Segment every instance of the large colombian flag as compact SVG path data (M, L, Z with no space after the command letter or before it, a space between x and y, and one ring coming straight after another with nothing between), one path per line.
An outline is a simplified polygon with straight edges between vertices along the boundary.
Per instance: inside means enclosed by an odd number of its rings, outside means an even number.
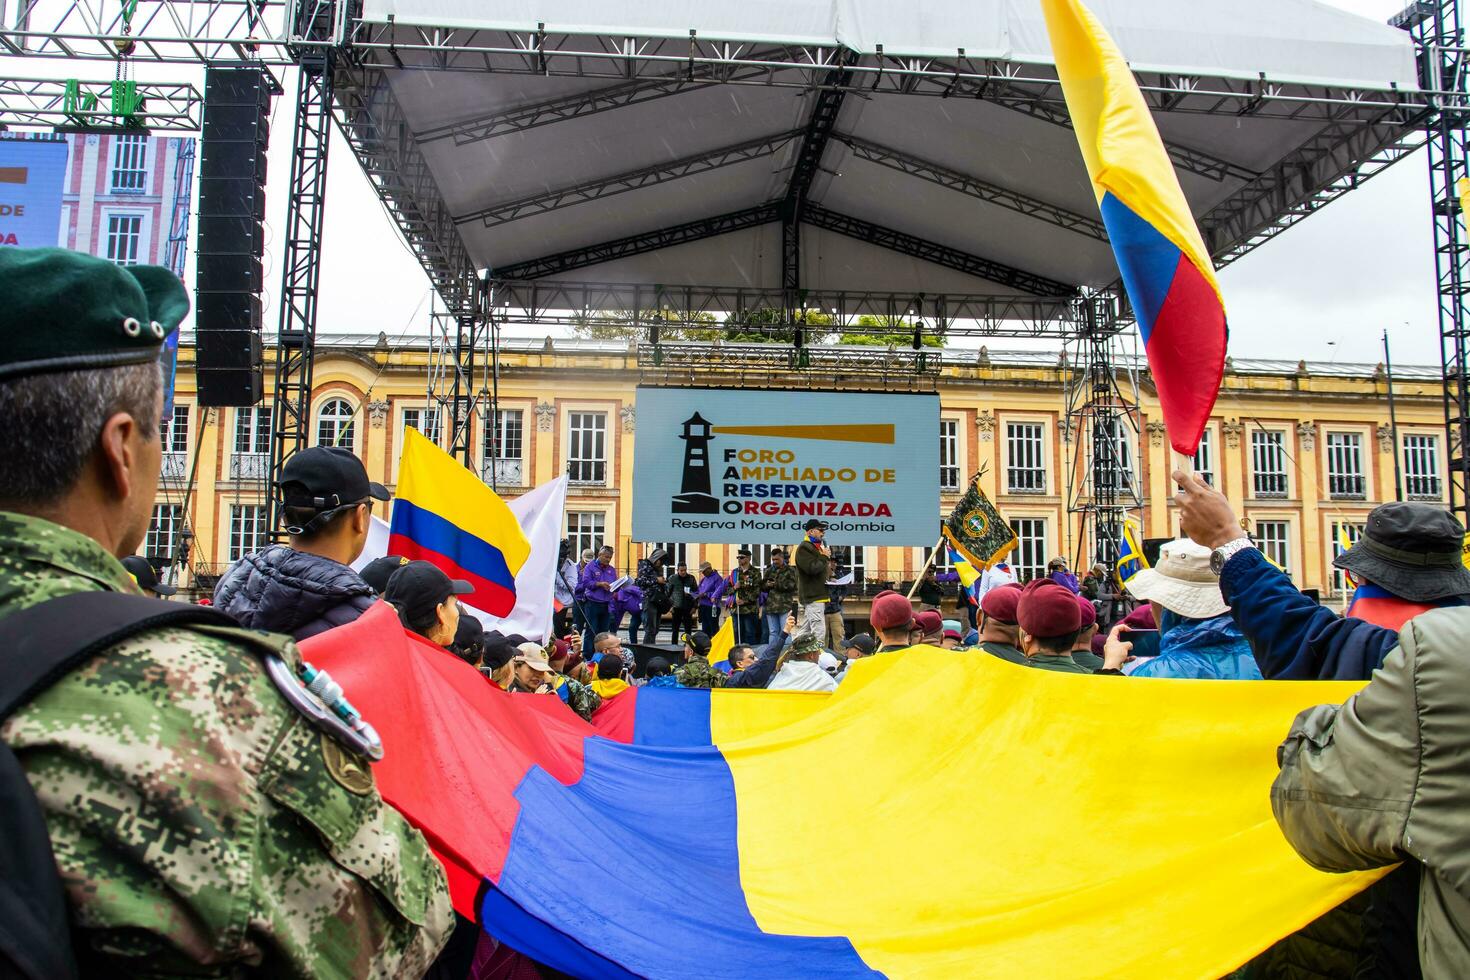
M451 577L469 581L475 591L468 601L478 609L495 616L508 616L516 605L515 577L530 554L530 545L517 520L504 501L471 472L411 427L405 427L398 482L391 516L388 553L431 562Z
M1079 144L1141 334L1173 449L1193 456L1215 402L1223 375L1227 341L1226 313L1213 266L1154 121L1124 57L1096 17L1078 0L1042 0L1057 69Z
M331 672L383 738L386 757L372 768L382 795L423 831L446 867L456 908L503 942L563 972L582 977L754 978L759 977L1220 977L1368 884L1378 873L1334 875L1314 871L1286 844L1272 816L1269 795L1279 743L1297 712L1311 704L1342 701L1362 684L1302 681L1227 683L1158 679L1120 681L1058 674L925 648L856 660L836 694L639 688L618 696L588 726L554 697L504 693L455 656L403 631L390 607L380 603L355 622L302 642L305 659ZM1128 738L1118 738L1118 718L1129 718Z

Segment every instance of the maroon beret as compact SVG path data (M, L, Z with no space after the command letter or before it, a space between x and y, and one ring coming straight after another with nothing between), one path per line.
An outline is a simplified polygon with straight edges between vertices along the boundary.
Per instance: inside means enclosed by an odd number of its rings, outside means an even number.
M1008 625L1017 625L1017 607L1022 591L1014 587L1006 586L991 589L982 597L981 608L986 617Z
M941 634L943 630L943 619L939 612L932 610L924 610L914 616L914 623L926 636L935 636Z
M1081 622L1079 629L1085 630L1097 625L1098 619L1096 607L1092 601L1078 594L1077 599L1081 616Z
M874 629L881 631L897 629L901 627L912 626L914 619L911 602L904 596L893 591L874 598L870 614L870 621Z
M1057 583L1043 579L1035 579L1023 590L1017 609L1018 622L1022 630L1033 637L1046 638L1057 637L1075 633L1080 629L1081 613L1075 594Z

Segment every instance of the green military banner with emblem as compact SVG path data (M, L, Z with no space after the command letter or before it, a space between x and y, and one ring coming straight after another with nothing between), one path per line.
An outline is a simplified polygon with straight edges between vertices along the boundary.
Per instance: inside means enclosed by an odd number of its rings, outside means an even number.
M977 475L942 527L943 536L954 549L976 568L986 568L1003 559L1016 545L1018 537L979 487Z

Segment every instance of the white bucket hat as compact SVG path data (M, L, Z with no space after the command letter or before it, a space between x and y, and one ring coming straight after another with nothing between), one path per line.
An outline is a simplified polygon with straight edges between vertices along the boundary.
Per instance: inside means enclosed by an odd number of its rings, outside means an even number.
M1208 619L1224 614L1230 608L1221 595L1218 578L1210 569L1211 550L1188 539L1179 539L1163 545L1156 566L1137 572L1126 584L1127 590L1137 599L1154 601L1177 615L1192 619Z

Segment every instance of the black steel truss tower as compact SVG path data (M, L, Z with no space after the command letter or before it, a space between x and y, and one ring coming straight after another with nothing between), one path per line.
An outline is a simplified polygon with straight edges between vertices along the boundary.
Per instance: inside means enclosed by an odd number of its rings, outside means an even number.
M271 428L271 465L268 489L268 527L271 534L278 533L280 520L279 482L284 462L309 443L318 293L332 99L331 51L315 51L304 54L300 63L287 208ZM303 36L316 28L307 24Z
M1078 517L1074 563L1079 569L1097 561L1114 566L1120 554L1125 520L1141 507L1135 469L1139 443L1139 414L1136 395L1129 396L1119 383L1114 351L1122 327L1119 297L1106 291L1079 299L1077 353L1067 392L1067 414L1060 435L1073 448L1067 463L1069 491L1068 512ZM1086 554L1089 525L1092 532L1092 554Z
M1434 228L1435 263L1438 287L1438 317L1444 384L1449 508L1463 524L1470 520L1470 358L1470 312L1467 308L1467 293L1470 289L1470 247L1458 183L1470 176L1466 126L1465 94L1470 90L1470 53L1467 49L1459 0L1420 1L1409 6L1393 22L1411 32L1419 45L1421 85L1436 96L1437 105L1426 126Z

